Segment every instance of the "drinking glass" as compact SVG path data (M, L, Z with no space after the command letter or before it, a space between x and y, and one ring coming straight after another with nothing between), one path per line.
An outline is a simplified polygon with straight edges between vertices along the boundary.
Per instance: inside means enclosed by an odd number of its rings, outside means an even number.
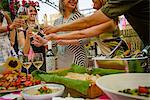
M17 13L17 17L20 19L23 19L26 23L29 18L29 14L28 16L26 7L20 6ZM27 28L27 23L23 25L22 28L25 29ZM22 30L21 27L20 30Z
M22 63L24 68L26 68L27 72L28 75L29 73L29 69L32 64L32 59L29 58L28 55L23 55L22 58Z
M32 61L34 66L39 70L41 66L42 66L44 61L43 56L43 54L41 53L34 53Z
M30 15L20 15L17 17L26 21L27 19L28 21L29 16Z

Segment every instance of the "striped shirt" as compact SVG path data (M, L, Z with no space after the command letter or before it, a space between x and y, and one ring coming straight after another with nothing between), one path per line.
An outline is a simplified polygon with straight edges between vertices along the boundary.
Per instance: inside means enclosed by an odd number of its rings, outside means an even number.
M89 42L89 39L81 39L83 40L79 40L80 45L76 46L78 45L67 45L66 48L68 50L73 54L73 58L71 63L70 61L70 66L71 64L72 63L82 66L86 67L88 66L88 62L86 50L84 46L86 44ZM83 17L83 15L78 12L74 13L72 13L72 14L67 20L65 23L69 23L81 17ZM63 24L64 22L63 17L59 17L61 18L56 19L54 23L55 27L57 25ZM56 34L65 34L68 32L59 32ZM67 58L64 59L64 63L66 63L65 59L66 60L70 60ZM68 52L65 52L65 56L66 54ZM66 67L68 67L67 65Z

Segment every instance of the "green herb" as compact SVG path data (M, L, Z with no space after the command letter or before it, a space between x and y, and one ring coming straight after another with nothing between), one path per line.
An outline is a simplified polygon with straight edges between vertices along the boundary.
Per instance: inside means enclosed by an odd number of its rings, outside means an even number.
M121 73L125 73L125 70L121 70L111 69L97 68L93 68L91 73L94 75L98 74L103 76L104 75L114 74Z

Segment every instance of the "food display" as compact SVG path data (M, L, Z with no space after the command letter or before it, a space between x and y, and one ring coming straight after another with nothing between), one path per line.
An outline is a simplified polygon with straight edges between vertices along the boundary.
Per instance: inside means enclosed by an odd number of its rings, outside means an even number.
M2 75L1 73L0 78L0 93L7 92L15 90L21 90L22 88L34 85L40 84L41 82L40 80L36 80L30 75L26 75L25 73L21 73L18 71L13 71L9 73L7 73Z
M134 89L130 89L130 88L117 91L119 92L128 94L138 96L150 97L150 87L142 86L137 87L139 88Z
M107 69L96 68L90 69L74 64L72 64L72 66L70 68L62 70L54 71L49 72L49 73L37 71L35 71L31 74L37 79L41 79L39 80L44 81L50 83L54 83L63 84L66 88L67 95L68 93L73 97L82 97L95 98L103 94L102 90L96 86L95 82L99 77L100 79L101 75L105 75L117 73L123 73L125 72L121 70Z

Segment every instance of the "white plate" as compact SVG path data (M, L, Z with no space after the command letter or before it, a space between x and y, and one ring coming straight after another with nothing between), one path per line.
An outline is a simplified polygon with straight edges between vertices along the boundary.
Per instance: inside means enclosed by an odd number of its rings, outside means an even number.
M22 89L24 90L20 93L22 94L24 99L27 100L49 100L53 97L57 96L61 96L64 92L65 87L63 85L55 84L42 84L34 86L33 86ZM29 92L29 91L32 92L34 92L41 87L44 86L45 86L51 89L60 89L58 91L53 93L47 94L34 95L33 93L33 95L31 94L26 93Z

